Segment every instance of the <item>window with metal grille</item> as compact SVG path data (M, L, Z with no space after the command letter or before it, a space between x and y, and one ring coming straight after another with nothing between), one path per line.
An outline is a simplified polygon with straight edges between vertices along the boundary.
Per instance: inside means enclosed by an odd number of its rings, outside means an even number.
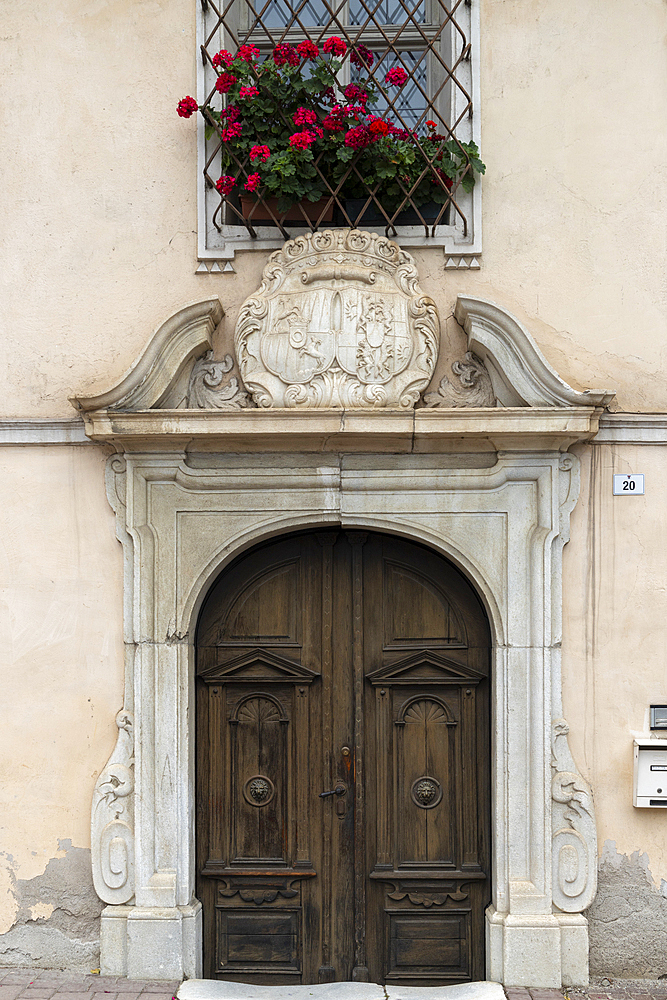
M442 246L446 254L479 253L481 194L478 171L481 162L472 151L479 147L478 82L478 0L199 0L199 57L198 104L214 112L199 116L199 259L232 257L234 249L273 248L307 228L353 226L385 233L406 246ZM293 52L306 38L316 45L321 56L334 48L339 58L331 61L336 75L328 106L323 107L317 125L323 125L322 117L345 104L351 83L374 94L371 102L360 109L387 123L411 158L410 170L393 176L391 186L369 166L369 149L349 149L350 158L332 170L326 135L314 145L309 159L320 198L314 205L305 200L286 207L289 196L277 199L256 181L262 164L226 141L228 96L217 80L225 69L218 52L236 56L242 46L253 46L252 73L244 82L261 86L263 64L270 63L277 46L289 46ZM292 121L292 110L286 103L274 112L281 128L300 130ZM300 74L306 82L315 64L302 60ZM443 149L450 168L448 177L436 153ZM344 42L345 54L333 45L332 38ZM257 134L257 144L271 141ZM354 121L348 118L343 126L349 130ZM365 129L370 117L358 119Z

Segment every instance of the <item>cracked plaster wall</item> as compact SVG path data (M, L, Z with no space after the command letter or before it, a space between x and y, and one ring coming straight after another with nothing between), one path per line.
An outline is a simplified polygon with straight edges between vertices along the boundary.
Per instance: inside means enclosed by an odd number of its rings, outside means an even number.
M15 912L12 926L4 934L0 934L0 966L33 966L49 968L89 969L99 967L99 918L103 905L94 891L91 874L90 849L73 847L69 839L58 843L58 856L49 861L43 873L30 879L17 879L9 868L8 888L14 900ZM10 865L13 859L6 858Z
M622 978L645 977L654 979L667 974L667 883L663 879L659 887L655 882L649 867L649 856L635 851L630 856L618 853L614 841L606 841L604 846L599 866L598 892L594 902L587 912L590 931L590 967L592 975L604 975Z

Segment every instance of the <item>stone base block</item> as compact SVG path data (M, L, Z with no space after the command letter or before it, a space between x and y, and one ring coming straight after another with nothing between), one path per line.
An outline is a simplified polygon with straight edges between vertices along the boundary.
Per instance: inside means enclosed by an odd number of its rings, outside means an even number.
M100 972L102 976L110 976L125 977L127 973L127 918L134 907L122 905L110 905L105 907L101 914L100 933Z
M589 981L589 947L588 920L580 914L556 914L561 930L561 947L562 985L568 987L587 986Z
M102 975L125 976L130 979L143 980L175 980L201 977L201 905L198 901L188 906L176 907L107 906L103 912L101 920L101 953L100 966Z
M556 988L588 984L588 928L586 919L579 914L537 915L515 915L500 913L490 906L487 912L487 974L489 979L501 982L506 986Z

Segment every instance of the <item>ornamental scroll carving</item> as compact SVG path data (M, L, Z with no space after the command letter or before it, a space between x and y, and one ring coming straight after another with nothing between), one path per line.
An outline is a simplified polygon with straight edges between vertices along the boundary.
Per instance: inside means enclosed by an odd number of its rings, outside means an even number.
M568 744L569 727L564 719L556 719L553 724L552 737L552 813L553 901L563 911L573 913L582 911L590 905L595 895L597 886L597 845L594 809L590 786L577 771Z
M121 904L130 900L134 893L134 833L133 829L134 787L134 755L133 718L131 713L121 710L116 717L118 735L115 748L106 766L98 777L93 795L91 823L92 863L93 882L96 892L103 901L110 904Z
M352 408L375 408L412 409L432 377L439 346L439 320L434 302L421 291L413 258L385 236L354 230L330 230L301 236L288 242L268 260L259 290L242 305L235 333L235 351L242 380L259 407Z
M233 370L234 361L229 353L219 362L213 361L213 350L209 350L195 362L190 376L186 401L187 408L231 410L239 410L251 405L247 392L239 387L238 379L232 375L224 384L224 376Z
M425 404L430 407L495 407L497 403L489 374L483 362L473 352L467 351L463 360L453 362L451 368L460 385L443 376L436 391L432 391L424 396Z

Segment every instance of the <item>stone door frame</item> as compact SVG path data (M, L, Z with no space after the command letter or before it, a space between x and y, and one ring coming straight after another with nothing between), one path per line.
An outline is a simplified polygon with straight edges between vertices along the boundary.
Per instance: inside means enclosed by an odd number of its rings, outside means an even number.
M463 326L500 390L514 394L504 409L353 413L264 411L226 413L163 408L151 395L165 399L222 314L218 303L201 303L172 318L169 338L153 338L153 363L141 358L133 390L129 375L115 392L117 399L142 396L135 409L113 409L114 393L80 402L91 439L111 442L118 452L108 462L107 487L125 557L126 702L118 715L119 743L94 788L92 825L93 872L98 893L107 904L101 919L102 972L138 979L174 979L201 976L201 913L194 895L194 635L198 612L210 585L228 563L250 547L284 533L330 525L387 532L425 544L454 562L477 590L487 610L493 634L492 729L493 901L487 912L487 977L509 985L582 985L588 979L588 927L582 912L594 896L597 854L591 792L571 759L560 699L561 589L562 548L569 538L569 517L578 496L578 461L566 448L596 434L602 400L560 389L550 368L551 384L516 332L516 321L491 304L460 300ZM544 397L526 401L537 385Z

